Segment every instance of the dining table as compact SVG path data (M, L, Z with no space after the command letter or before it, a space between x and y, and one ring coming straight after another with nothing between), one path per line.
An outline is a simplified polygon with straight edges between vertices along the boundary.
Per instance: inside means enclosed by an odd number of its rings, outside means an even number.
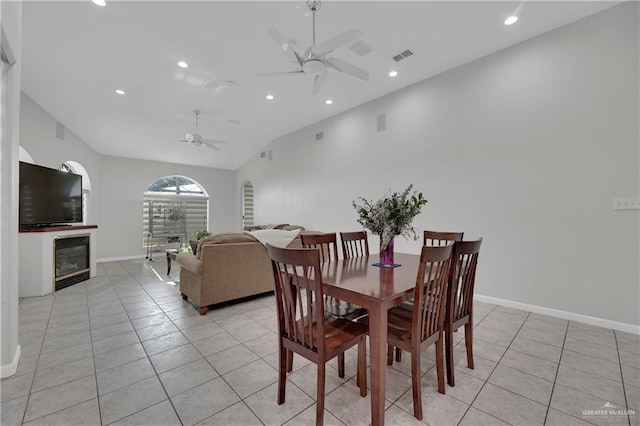
M413 297L420 258L417 254L394 253L394 260L399 266L393 268L374 266L380 260L377 254L325 262L321 266L324 294L367 309L369 318L370 354L371 388L371 423L375 426L384 425L385 401L387 338L387 330L388 310Z

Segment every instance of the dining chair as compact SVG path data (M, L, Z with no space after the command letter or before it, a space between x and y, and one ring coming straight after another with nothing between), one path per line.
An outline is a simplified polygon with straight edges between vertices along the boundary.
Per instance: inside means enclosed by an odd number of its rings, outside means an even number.
M463 239L464 232L445 232L424 230L423 237L423 246L440 246L449 244L456 241L462 241Z
M447 232L424 230L423 237L423 246L442 246L454 243L463 239L464 232ZM408 310L412 310L412 300L402 303L400 307ZM402 358L402 354L400 349L396 347L395 354L395 358L397 362L400 362ZM388 364L392 366L393 358L388 358ZM389 352L392 353L392 348L388 348Z
M340 235L342 246L343 259L347 259L355 257L369 256L369 248L367 235L365 231L356 231L354 232L341 232Z
M441 394L445 394L444 371L444 355L443 351L445 318L446 312L447 284L453 250L453 245L445 246L423 246L415 285L413 311L398 307L393 308L388 311L388 325L387 342L389 350L387 361L391 360L393 346L411 353L411 368L414 414L418 420L422 420L423 416L422 410L420 352L435 343L438 390ZM363 318L362 323L368 323L367 318Z
M322 234L301 234L301 243L304 248L314 248L319 249L320 255L320 261L321 263L338 260L337 242L336 233L326 233Z
M279 351L279 362L278 367L279 375L277 403L281 405L285 402L286 384L286 376L289 361L294 352L317 364L317 390L316 425L323 425L325 389L325 372L326 362L340 355L344 356L344 351L358 344L357 382L360 389L360 395L364 397L367 393L366 380L366 336L369 329L362 324L331 316L325 316L323 293L322 274L320 264L320 253L318 249L293 249L279 248L266 244L271 261L274 278L277 310Z
M445 333L445 348L447 372L447 380L450 386L455 386L453 347L453 332L462 326L466 327L464 333L468 368L474 369L473 354L473 297L477 264L482 238L474 241L459 241L455 243L451 269L451 278L449 284L446 308Z

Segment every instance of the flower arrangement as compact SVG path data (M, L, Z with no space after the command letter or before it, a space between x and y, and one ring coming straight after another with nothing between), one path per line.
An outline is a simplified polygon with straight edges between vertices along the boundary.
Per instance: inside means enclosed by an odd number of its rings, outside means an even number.
M352 204L359 217L357 221L364 227L381 238L380 245L381 250L385 250L396 235L403 235L406 239L412 234L415 240L417 237L415 230L411 224L413 218L419 214L423 205L427 203L422 193L412 192L413 186L411 183L403 192L390 192L375 202L371 202L362 197L358 197L359 203L354 200Z
M210 233L206 230L197 230L190 234L190 240L198 240L204 237L206 237L210 235Z

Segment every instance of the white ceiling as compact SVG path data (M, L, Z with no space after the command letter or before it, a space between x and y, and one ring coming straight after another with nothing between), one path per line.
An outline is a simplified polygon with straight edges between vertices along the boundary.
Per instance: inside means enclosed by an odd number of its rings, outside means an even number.
M257 77L258 73L291 70L295 68L266 32L271 25L296 42L296 51L311 46L312 20L305 1L259 2L112 1L102 8L88 0L65 2L23 2L22 88L24 92L100 154L235 170L275 138L460 65L620 3L608 1L488 2L385 1L325 1L317 13L317 43L354 27L366 32L361 39L374 50L362 58L345 46L334 54L370 72L368 83L332 70L321 93L311 98L312 76ZM193 109L202 109L198 124L203 137L227 141L220 152L179 143L185 133L194 131ZM410 47L416 55L396 64L390 57ZM515 12L521 19L513 26L504 26L503 20ZM180 59L191 65L186 70L176 66ZM395 68L400 74L392 79L386 74ZM276 97L272 102L264 98L269 92ZM119 87L127 92L124 96L114 93ZM236 83L235 87L223 87L228 80ZM334 101L333 105L324 104L328 97Z

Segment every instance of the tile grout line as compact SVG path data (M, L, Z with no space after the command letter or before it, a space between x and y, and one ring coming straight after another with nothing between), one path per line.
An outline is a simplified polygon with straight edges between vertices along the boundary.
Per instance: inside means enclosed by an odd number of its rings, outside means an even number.
M564 348L568 333L569 329L570 321L567 321L567 325L565 331L565 335L563 340L563 344L561 350L556 370L556 373L553 382L548 404L547 405L547 409L545 415L544 424L546 424L549 412L551 408L551 404L553 397L554 392L560 367L564 353Z

